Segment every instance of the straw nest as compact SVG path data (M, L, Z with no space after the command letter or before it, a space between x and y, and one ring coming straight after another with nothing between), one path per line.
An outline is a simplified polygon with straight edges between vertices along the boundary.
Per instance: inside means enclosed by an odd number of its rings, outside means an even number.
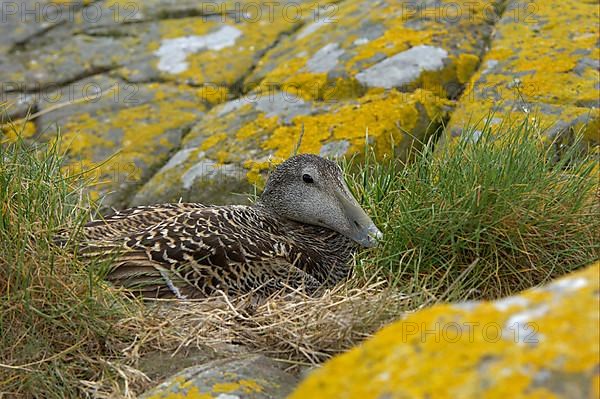
M84 382L95 395L101 397L100 392L121 392L123 397L132 397L159 381L153 381L139 369L144 360L144 354L155 350L166 351L174 357L181 356L188 348L212 349L218 353L219 348L232 344L241 346L252 352L261 353L281 362L282 366L291 372L299 372L307 366L315 366L336 354L354 346L391 321L401 318L406 309L411 308L411 297L384 287L384 282L361 282L352 280L326 291L322 297L311 297L298 292L291 294L277 293L258 302L252 294L233 299L223 295L203 299L185 300L156 300L148 304L146 313L120 321L116 329L138 329L136 340L122 350L126 361L114 366L121 376L120 387L98 387L92 381Z

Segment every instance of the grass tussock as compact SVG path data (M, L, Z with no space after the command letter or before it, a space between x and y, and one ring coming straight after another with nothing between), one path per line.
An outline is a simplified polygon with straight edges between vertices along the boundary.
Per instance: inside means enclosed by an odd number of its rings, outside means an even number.
M120 293L107 287L103 280L102 267L82 264L75 255L54 246L52 242L53 233L60 227L67 226L76 229L90 216L83 190L87 183L81 176L64 176L61 171L62 158L57 144L50 146L27 145L23 140L18 140L0 146L0 396L57 398L84 397L92 394L101 397L120 390L124 380L144 379L129 368L123 350L132 344L146 319L141 304L128 299Z
M356 344L387 323L402 317L403 313L437 301L495 297L535 285L598 259L600 222L598 215L597 176L590 159L568 150L558 162L528 124L506 128L503 141L494 140L485 128L477 142L461 142L450 152L433 152L433 145L425 145L408 166L386 159L376 162L369 152L361 164L348 164L349 182L386 236L380 247L358 255L355 277L317 298L277 295L257 303L251 295L234 299L220 297L189 301L160 301L146 305L105 284L106 265L83 264L75 252L53 246L53 234L64 226L77 232L93 211L84 193L88 182L81 176L65 176L61 168L64 159L57 145L31 145L19 140L0 146L0 392L17 397L79 398L83 397L132 398L154 383L143 372L146 353L163 350L176 356L186 348L218 348L225 344L239 344L275 358L292 367L318 363Z
M569 149L562 149L557 161L556 146L543 145L542 133L525 119L522 123L503 127L501 135L493 135L487 123L480 132L472 129L462 136L479 139L463 140L448 149L434 151L434 145L430 141L407 166L388 159L376 163L368 153L366 161L350 179L350 184L375 216L376 223L384 227L384 243L374 252L360 258L362 275L385 275L392 284L405 293L419 295L417 302L426 304L438 301L491 298L508 295L539 284L590 263L600 257L600 198L598 194L599 171L597 159L583 154L581 140L577 138Z

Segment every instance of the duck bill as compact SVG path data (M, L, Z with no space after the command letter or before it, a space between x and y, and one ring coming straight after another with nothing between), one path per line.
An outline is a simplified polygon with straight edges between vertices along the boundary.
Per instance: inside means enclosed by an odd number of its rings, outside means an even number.
M376 246L383 236L382 232L377 228L371 219L353 197L347 198L340 195L339 199L343 207L345 215L348 219L350 226L350 230L346 235L353 240L362 246L368 248Z

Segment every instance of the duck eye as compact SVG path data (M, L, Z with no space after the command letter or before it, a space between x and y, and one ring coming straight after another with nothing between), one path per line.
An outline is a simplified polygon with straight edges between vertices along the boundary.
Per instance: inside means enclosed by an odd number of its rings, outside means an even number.
M303 181L306 183L313 183L314 181L312 177L308 174L304 174L302 177Z

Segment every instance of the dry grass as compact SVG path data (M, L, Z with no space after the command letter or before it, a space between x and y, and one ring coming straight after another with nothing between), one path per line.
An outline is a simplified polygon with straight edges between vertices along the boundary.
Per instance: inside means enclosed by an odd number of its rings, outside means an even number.
M169 339L179 342L180 347L192 345L200 347L204 345L215 346L225 343L237 343L292 365L315 365L342 351L355 345L384 325L399 318L405 310L410 308L410 298L396 291L382 289L382 283L370 283L357 287L355 281L337 286L316 299L299 293L293 296L277 294L256 304L251 294L232 300L225 296L195 301L168 303L159 307L158 314L168 323Z
M98 398L132 398L160 381L153 381L142 372L145 354L156 351L166 351L176 358L179 352L191 348L198 348L204 352L214 350L218 352L230 344L238 345L253 352L261 353L281 362L283 367L292 372L300 371L306 366L314 366L354 346L390 322L399 319L412 305L410 298L394 290L382 289L383 282L375 283L351 281L336 287L317 299L300 294L276 294L257 303L253 294L233 299L224 295L210 298L185 301L175 300L148 301L146 310L114 322L111 329L131 338L126 342L116 339L106 343L113 348L113 358L86 359L92 364L96 363L108 371L92 379L78 381L81 391Z

